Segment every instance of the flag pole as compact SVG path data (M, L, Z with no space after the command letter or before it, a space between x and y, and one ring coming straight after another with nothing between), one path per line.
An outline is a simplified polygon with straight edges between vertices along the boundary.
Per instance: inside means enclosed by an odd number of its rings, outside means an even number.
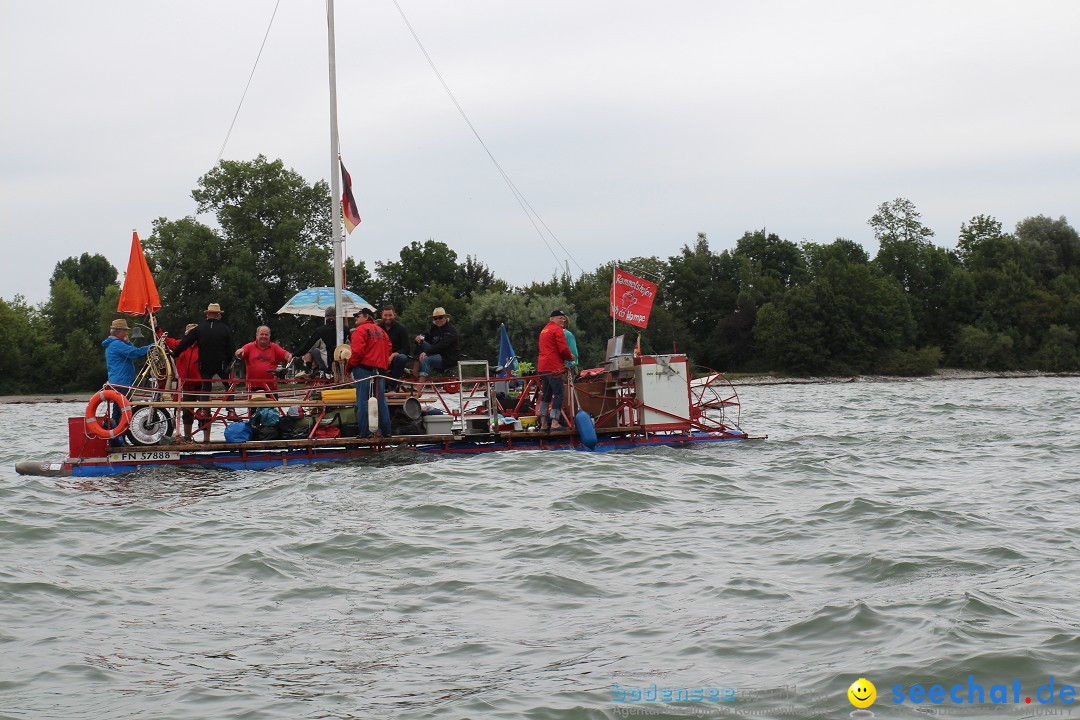
M330 92L331 197L333 238L335 321L335 336L338 342L344 336L343 303L343 243L341 193L339 174L340 153L338 131L336 74L336 54L334 20L334 0L327 0L329 86ZM334 349L328 349L332 354Z
M615 284L616 278L617 262L613 266L613 275L610 300L612 319L612 338L614 338L616 333L616 318L614 310L614 301L616 290Z

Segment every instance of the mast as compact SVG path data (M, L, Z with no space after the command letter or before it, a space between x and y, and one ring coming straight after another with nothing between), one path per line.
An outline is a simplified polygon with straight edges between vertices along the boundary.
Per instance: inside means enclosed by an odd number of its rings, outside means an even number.
M344 322L342 308L343 292L343 226L341 200L340 171L340 151L338 133L336 73L336 56L333 0L327 0L328 39L330 104L331 193L334 271L334 293L336 313L335 330L337 343L343 338ZM333 354L333 349L328 350Z

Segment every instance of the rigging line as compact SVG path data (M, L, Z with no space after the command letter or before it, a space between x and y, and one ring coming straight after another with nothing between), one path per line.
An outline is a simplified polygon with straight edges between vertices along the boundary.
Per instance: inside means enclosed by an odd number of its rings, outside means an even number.
M251 84L256 69L264 49L281 0L277 0L253 67L246 84L240 101L221 147L215 165L221 161L225 148L233 130L244 101Z
M538 226L536 220L543 226L570 260L584 273L583 268L550 229L516 186L502 167L481 137L441 74L406 16L397 0L392 0L410 33L442 86L456 108L490 159L520 205L540 237L558 263L559 259Z

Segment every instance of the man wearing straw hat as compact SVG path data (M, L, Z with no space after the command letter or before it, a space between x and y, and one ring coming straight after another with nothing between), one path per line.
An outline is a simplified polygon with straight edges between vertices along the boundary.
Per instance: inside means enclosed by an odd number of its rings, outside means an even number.
M134 347L128 339L130 328L126 319L120 318L112 321L109 335L101 344L105 351L108 379L109 384L116 386L119 392L130 395L130 389L136 380L135 360L145 358L151 346ZM120 422L121 412L119 405L114 404L112 416L113 428ZM120 436L111 441L114 446L122 445L123 441Z
M199 351L199 372L204 381L202 390L209 392L212 388L212 381L215 377L225 381L230 377L226 369L232 361L235 347L230 329L221 319L223 313L219 303L210 303L207 308L205 320L186 334L184 338L172 352L177 356L193 345L197 346Z
M433 369L445 369L453 367L459 361L459 339L450 317L443 307L436 307L432 313L432 324L427 333L415 336L415 343L419 352L413 371L422 379L428 377Z
M230 329L221 319L223 313L219 303L210 303L207 308L205 320L187 333L183 339L172 352L178 356L194 344L199 350L198 367L202 380L201 390L203 394L200 399L209 399L209 395L213 390L213 380L217 378L227 385L230 374L227 369L233 360L233 354L235 347ZM208 415L212 417L214 413L213 408L207 408Z

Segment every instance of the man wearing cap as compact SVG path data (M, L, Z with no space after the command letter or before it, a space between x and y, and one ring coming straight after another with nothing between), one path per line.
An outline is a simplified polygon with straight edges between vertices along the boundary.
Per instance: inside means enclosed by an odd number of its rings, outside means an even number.
M277 376L273 373L280 363L289 363L293 356L278 344L271 341L271 332L269 327L264 325L257 328L255 341L246 344L235 351L235 357L245 362L245 370L246 384L249 391L262 390L273 393L277 391Z
M563 408L565 361L574 361L574 356L568 345L563 331L567 324L567 316L560 309L552 310L548 323L541 332L539 338L539 355L537 363L537 370L541 375L541 401L538 407L538 419L541 431L566 429L561 421Z
M330 371L331 354L338 344L335 340L336 316L336 309L332 306L326 308L324 312L325 323L317 330L291 354L297 357L303 357L305 363L313 363L317 371L328 376ZM347 322L344 337L348 337Z
M130 388L136 380L135 360L145 358L151 346L134 347L128 339L130 328L126 319L114 319L110 326L110 334L101 344L105 351L108 380L109 384L118 386L118 390L126 395L130 395ZM120 421L121 411L118 404L113 404L112 427L116 427ZM112 445L123 445L123 439L118 437L112 440Z
M459 361L459 342L456 330L450 321L450 317L441 306L432 311L432 324L426 334L415 336L415 343L420 352L418 356L418 362L414 364L414 371L422 378L426 378L433 369L443 369L450 368Z
M391 351L391 343L385 331L374 322L374 310L363 306L356 316L356 327L351 336L351 354L347 366L355 380L356 392L356 410L359 437L371 437L367 402L373 394L377 398L378 414L378 432L384 437L391 435L390 416L386 397L384 378Z
M199 351L197 346L192 346L177 355L175 351L182 339L166 337L164 341L167 348L174 353L177 372L183 388L188 391L182 395L182 400L200 400L199 395L189 395L192 390L198 392L202 385L202 379L198 369L199 357ZM192 436L192 426L195 415L189 408L183 408L182 412L184 435L188 437ZM204 442L208 442L210 429L208 422L203 425ZM190 322L185 329L185 336L199 325ZM202 420L202 413L197 414Z

